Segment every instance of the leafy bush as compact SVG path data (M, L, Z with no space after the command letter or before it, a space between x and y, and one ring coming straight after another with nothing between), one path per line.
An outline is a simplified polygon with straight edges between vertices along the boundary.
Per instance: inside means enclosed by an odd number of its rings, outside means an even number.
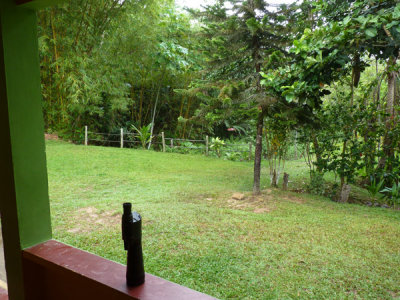
M228 160L236 161L240 161L243 160L242 157L242 153L238 152L227 152L226 151L225 156Z
M168 152L179 153L183 154L187 154L191 152L194 145L192 142L182 142L172 147L168 147Z
M139 139L142 145L143 149L145 149L147 144L150 142L151 138L151 123L146 126L141 126L143 127L138 128L134 125L131 125L131 128L136 131L139 135Z
M210 148L215 150L216 153L218 157L221 157L221 149L225 146L225 142L217 137L216 138L212 138L211 143L211 144Z
M201 144L195 144L191 142L187 141L180 141L182 142L178 142L173 146L175 147L170 147L170 146L166 148L166 151L172 153L191 154L204 154L205 152L205 145Z
M389 205L393 205L396 209L396 206L400 205L400 183L394 183L392 187L390 188L387 187L380 191L381 193L385 194L384 198L387 202Z
M376 198L377 194L378 196L384 184L384 179L378 181L376 177L372 176L371 175L370 183L367 187L367 190L371 197Z
M310 174L310 182L307 187L307 190L312 194L320 195L324 195L325 191L325 181L323 177L323 173L322 173L315 171L311 171Z

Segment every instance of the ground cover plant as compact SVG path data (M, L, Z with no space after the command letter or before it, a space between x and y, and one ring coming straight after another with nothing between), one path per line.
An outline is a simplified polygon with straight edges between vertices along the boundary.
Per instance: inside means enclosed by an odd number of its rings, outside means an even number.
M252 196L252 183L253 162L237 162L199 155L164 153L142 150L79 146L59 141L47 141L47 155L53 229L55 238L72 245L122 263L125 259L120 229L122 202L132 202L134 209L141 213L143 218L143 243L146 271L221 299L286 299L290 298L313 299L327 298L390 299L400 297L400 212L396 210L337 203L324 197L293 192L309 181L309 171L303 160L288 161L285 168L290 174L291 180L288 193L269 186L269 168L263 160L261 172L262 195ZM360 195L368 195L367 191L360 191Z

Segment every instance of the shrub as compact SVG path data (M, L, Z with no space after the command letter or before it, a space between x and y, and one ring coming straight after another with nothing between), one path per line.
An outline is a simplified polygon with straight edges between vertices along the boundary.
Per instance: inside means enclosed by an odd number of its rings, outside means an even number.
M315 171L311 171L310 176L310 182L307 187L307 190L312 194L320 195L324 195L325 191L325 181L323 177L323 173L322 173Z
M215 150L216 153L218 157L221 157L221 149L225 146L225 142L217 137L216 138L212 138L211 143L211 144L210 148Z
M151 122L149 125L138 128L136 126L132 125L131 126L132 129L136 131L139 135L139 139L142 145L143 149L145 149L147 144L150 142L151 138Z
M384 198L387 202L389 205L393 205L395 209L396 207L396 206L400 205L400 183L393 183L393 186L390 188L387 187L380 191L381 193L385 194Z

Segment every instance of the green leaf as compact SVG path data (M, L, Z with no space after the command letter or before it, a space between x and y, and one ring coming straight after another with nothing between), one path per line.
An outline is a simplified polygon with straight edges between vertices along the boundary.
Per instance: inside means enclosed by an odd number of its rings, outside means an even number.
M392 21L392 22L386 25L387 30L388 29L392 29L391 28L399 23L398 21Z
M286 100L290 103L295 99L295 95L292 93L287 93L285 96Z
M355 19L355 20L359 22L360 24L365 25L368 19L364 16L360 16Z
M376 36L377 34L377 29L373 27L369 27L371 28L367 28L365 31L365 34L370 38L372 38Z
M397 5L394 10L393 14L393 18L397 19L400 18L400 4L397 4Z
M348 16L346 17L345 17L343 21L343 25L345 25L345 26L350 22L351 18Z

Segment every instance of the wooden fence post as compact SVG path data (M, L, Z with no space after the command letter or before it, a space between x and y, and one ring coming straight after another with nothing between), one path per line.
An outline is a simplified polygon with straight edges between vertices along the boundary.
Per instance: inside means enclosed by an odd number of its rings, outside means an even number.
M210 155L209 154L209 137L207 134L206 139L206 156Z
M252 144L253 143L249 142L249 161L251 161L252 157Z
M171 138L170 143L170 147L173 148L174 146L173 138Z
M88 144L88 126L85 126L85 146L89 145Z
M124 132L122 127L121 129L121 136L120 145L122 149L124 146Z
M162 137L162 142L163 152L166 152L166 150L165 137L164 132L161 133Z

